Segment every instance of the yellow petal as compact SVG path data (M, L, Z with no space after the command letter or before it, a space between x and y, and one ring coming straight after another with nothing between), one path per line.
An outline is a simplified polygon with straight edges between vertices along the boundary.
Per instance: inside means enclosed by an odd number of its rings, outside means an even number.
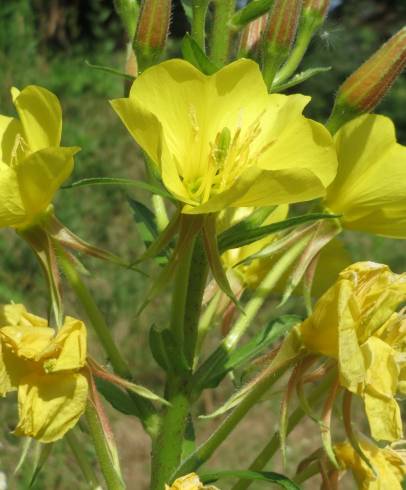
M27 311L24 305L20 304L10 304L6 305L0 305L0 328L4 326L30 326L47 327L48 325L47 320L32 314Z
M79 149L74 147L72 148L46 148L30 155L18 164L16 171L21 196L27 215L27 222L37 214L45 211L51 202L55 193L66 179L68 178L73 168L73 156Z
M1 342L0 343L0 396L4 396L10 391L16 390L22 378L28 375L35 367L33 363L20 358L14 353L10 347Z
M1 341L11 348L17 356L27 359L36 359L39 354L48 346L55 333L55 332L52 328L44 327L20 326L9 326L0 329L0 335Z
M84 323L71 317L66 317L64 325L46 349L41 354L40 359L46 359L43 366L47 372L54 372L78 369L84 366L86 362L87 349L86 340L87 333Z
M32 153L45 148L59 146L61 137L62 123L62 117L61 108L58 99L54 94L42 87L32 85L26 87L20 92L14 90L13 100L21 122L24 134L23 136Z
M343 214L342 223L349 228L399 238L406 238L406 189L404 185L406 178L406 147L399 145L396 141L394 126L390 119L383 116L373 115L364 115L344 125L337 133L335 138L339 164L337 176L335 180L328 190L326 204L332 211Z
M0 162L10 165L15 153L15 147L17 135L22 133L22 127L20 122L15 118L0 115Z
M14 169L10 168L7 164L0 162L0 227L12 227L24 223L26 216L26 211L20 190L16 173L15 173Z
M24 379L18 389L19 423L15 430L15 435L33 437L44 443L52 442L61 438L76 424L86 408L88 389L88 384L85 376L79 373L69 373L71 374L31 375Z
M402 422L399 407L395 399L385 399L372 396L366 391L362 396L365 404L365 408L369 423L372 437L378 441L395 441L401 439L403 436Z
M401 455L389 447L381 449L363 437L359 442L361 449L371 463L376 473L376 476L371 468L364 462L350 444L346 442L335 445L334 450L338 460L343 467L351 470L360 490L402 490L402 484L403 479L406 474L406 467L405 462Z

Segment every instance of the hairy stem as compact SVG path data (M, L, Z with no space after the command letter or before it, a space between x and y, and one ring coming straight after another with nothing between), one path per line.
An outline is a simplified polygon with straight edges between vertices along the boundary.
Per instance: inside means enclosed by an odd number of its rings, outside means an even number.
M229 22L234 11L235 7L235 0L215 0L214 4L215 6L214 19L212 31L210 47L211 47L210 54L212 61L219 66L223 66L226 62L228 57L230 44L230 31Z

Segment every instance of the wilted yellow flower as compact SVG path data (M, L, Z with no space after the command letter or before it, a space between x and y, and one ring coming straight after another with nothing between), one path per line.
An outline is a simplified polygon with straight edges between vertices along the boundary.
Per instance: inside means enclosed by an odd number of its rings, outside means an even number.
M186 61L170 60L150 68L134 81L129 97L112 101L112 105L134 138L156 166L167 189L184 205L183 212L192 214L211 213L230 207L244 207L291 203L309 200L325 194L325 188L335 177L337 161L331 137L323 126L302 116L302 111L310 99L302 95L269 95L257 64L252 61L241 59L223 68L211 76L206 76Z
M335 142L339 164L337 175L334 181L328 188L325 203L328 208L335 213L342 214L341 222L346 228L363 231L396 238L406 238L406 147L397 143L394 125L389 118L377 115L364 115L353 120L342 127L335 135Z
M401 373L403 372L406 336L406 321L401 313L395 313L396 308L406 299L406 274L399 275L391 272L387 266L368 262L360 262L352 265L340 273L338 281L318 300L312 315L302 323L299 330L303 344L308 350L337 359L341 385L347 389L363 398L372 436L378 440L395 440L402 437L402 426L399 407L395 398L396 393L403 390Z
M406 475L406 462L402 454L388 446L388 447L381 449L365 438L359 441L360 447L372 466L374 471L364 462L348 442L341 443L334 446L334 450L338 461L343 468L351 470L360 490L402 490L402 482Z
M197 474L193 473L189 474L184 476L177 479L171 486L165 485L165 490L218 490L215 486L204 486L201 482Z
M9 391L18 390L19 422L15 430L16 435L30 436L46 443L59 439L74 426L85 409L87 401L88 385L86 377L81 371L86 362L86 328L82 322L67 316L64 324L57 334L54 329L48 327L46 320L29 314L23 305L9 305L0 307L0 395L5 396Z
M73 155L80 149L75 147L60 147L62 120L61 108L57 97L46 89L31 85L20 91L14 87L11 92L14 104L20 119L0 115L0 227L13 227L17 228L29 225L48 208L56 191L70 174L73 168Z

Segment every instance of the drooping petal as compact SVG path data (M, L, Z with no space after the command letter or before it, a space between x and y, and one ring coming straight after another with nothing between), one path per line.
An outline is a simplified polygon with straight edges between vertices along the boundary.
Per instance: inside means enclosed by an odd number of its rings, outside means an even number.
M23 304L8 304L6 305L0 305L0 328L6 326L18 326L47 327L48 325L48 321L38 316L32 314L28 312Z
M10 168L7 164L0 162L0 227L13 227L23 223L26 218L26 212L22 196L20 190L16 173L14 169Z
M47 443L60 439L76 424L86 408L88 389L88 383L86 377L79 373L41 375L33 374L24 379L18 389L19 423L15 430L16 435L32 437L42 442Z
M8 392L16 390L22 378L28 375L33 368L33 364L17 357L10 347L1 342L0 343L0 396L5 396Z
M60 143L62 127L62 114L60 104L58 98L52 93L46 89L38 86L31 85L26 87L21 91L13 89L12 93L13 97L13 101L17 110L22 126L24 134L24 138L28 145L32 153L42 149L50 147L58 147Z
M36 359L39 354L48 346L55 333L54 329L46 327L18 326L8 326L0 329L0 337L1 341L11 348L15 355L27 359Z
M44 363L44 367L47 372L51 373L60 371L73 370L81 368L85 365L87 350L87 340L86 342L87 332L84 323L71 317L66 317L64 325L46 349L41 354L41 359L46 359Z
M404 184L406 180L406 147L397 143L394 126L390 119L380 115L364 115L346 124L337 132L335 139L339 163L337 177L329 188L325 204L334 212L343 214L342 221L345 226L349 228L399 238L406 238L406 188Z
M46 209L51 202L55 193L73 170L73 156L79 149L75 147L70 148L46 148L38 151L30 155L26 158L17 166L16 171L20 193L27 215L27 220Z

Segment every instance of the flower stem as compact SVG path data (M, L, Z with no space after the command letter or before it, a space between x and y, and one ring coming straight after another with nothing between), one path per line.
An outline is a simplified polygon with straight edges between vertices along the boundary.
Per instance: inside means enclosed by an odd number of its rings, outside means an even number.
M172 300L171 329L176 335L179 349L183 349L182 356L184 353L192 366L196 346L198 324L203 294L207 276L207 262L202 245L201 237L197 237L190 248L190 252L186 253L181 257L175 282ZM166 483L170 483L170 478L180 462L186 424L190 409L190 398L187 392L187 384L192 371L181 373L168 373L166 392L170 406L166 407L161 421L159 433L152 450L151 485L151 490L163 490Z
M213 62L217 65L222 66L226 63L229 52L230 42L230 33L229 22L234 12L235 6L235 0L214 0L215 6L214 19L211 40L211 50L210 55Z
M99 338L115 372L120 376L127 379L131 378L131 373L127 363L120 352L115 343L110 329L107 325L102 314L96 304L91 294L82 280L79 273L66 255L64 251L60 248L58 257L67 279L69 283L83 307L95 331Z
M96 453L102 473L106 482L108 490L124 490L125 486L120 477L117 473L112 462L111 456L108 443L105 438L105 435L98 415L92 403L89 403L85 413L86 418L93 441Z
M65 435L65 439L75 457L76 460L88 485L91 490L101 490L102 487L100 485L97 477L91 465L88 461L88 458L81 444L77 438L74 431L71 430Z
M205 52L205 28L206 18L209 2L209 0L194 0L192 4L192 36L195 41L199 45L203 52Z

